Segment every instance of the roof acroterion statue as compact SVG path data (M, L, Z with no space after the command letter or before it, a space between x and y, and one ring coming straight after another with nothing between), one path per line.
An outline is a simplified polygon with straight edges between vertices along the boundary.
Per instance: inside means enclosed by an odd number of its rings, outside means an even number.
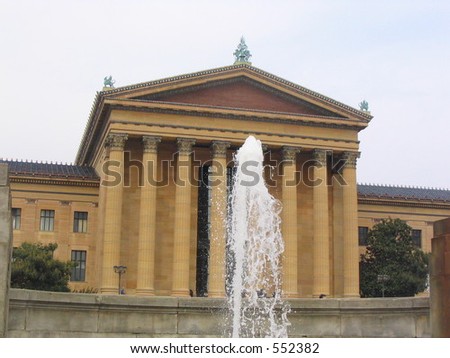
M108 77L104 77L104 87L108 87L113 88L114 86L115 80L112 79L112 76L106 76Z
M363 100L363 101L359 103L359 106L361 111L365 111L368 112L369 110L369 105L367 101L365 100Z
M246 45L244 37L241 37L240 43L239 44L237 48L233 54L235 56L235 60L234 64L247 64L251 65L251 62L249 62L250 57L252 56L249 50L248 51L248 46Z

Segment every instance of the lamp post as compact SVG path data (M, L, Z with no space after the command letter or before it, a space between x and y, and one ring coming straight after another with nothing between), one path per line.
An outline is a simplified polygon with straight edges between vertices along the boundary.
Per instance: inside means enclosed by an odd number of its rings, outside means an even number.
M114 272L118 274L119 275L118 292L119 296L121 293L121 279L122 275L126 272L127 268L128 267L121 265L117 265L119 266L113 266Z
M377 282L381 283L382 291L382 296L384 299L385 295L385 282L387 282L390 278L390 276L385 274L379 274L381 275L377 275Z

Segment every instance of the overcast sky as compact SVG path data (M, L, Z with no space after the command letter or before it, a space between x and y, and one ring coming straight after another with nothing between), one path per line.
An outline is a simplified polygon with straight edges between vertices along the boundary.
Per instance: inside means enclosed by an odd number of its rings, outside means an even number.
M374 118L367 129L360 133L362 155L358 165L358 182L369 183L450 188L450 8L449 0L389 0L349 1L341 0L252 1L142 0L114 1L86 0L72 1L56 0L0 1L0 157L73 163L96 92L102 88L104 77L111 74L116 81L116 87L228 65L234 62L233 53L243 34L253 56L251 60L254 66L342 102L356 108L363 99L367 100Z

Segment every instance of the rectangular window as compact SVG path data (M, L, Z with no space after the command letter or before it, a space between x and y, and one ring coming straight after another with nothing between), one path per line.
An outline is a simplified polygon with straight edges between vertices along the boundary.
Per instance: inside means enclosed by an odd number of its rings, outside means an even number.
M54 231L54 225L55 211L53 210L41 210L40 223L40 231Z
M369 227L358 227L358 234L359 242L359 246L367 246L368 228Z
M85 233L87 232L88 212L81 212L75 211L74 214L73 232L78 233Z
M21 225L21 209L19 208L12 208L12 225L14 230L16 230L20 229Z
M75 264L71 272L71 276L70 280L73 281L85 281L86 267L86 251L81 251L73 250L75 251L71 251L71 261Z
M422 247L421 246L422 230L414 230L413 228L412 233L412 240L414 244L418 247Z

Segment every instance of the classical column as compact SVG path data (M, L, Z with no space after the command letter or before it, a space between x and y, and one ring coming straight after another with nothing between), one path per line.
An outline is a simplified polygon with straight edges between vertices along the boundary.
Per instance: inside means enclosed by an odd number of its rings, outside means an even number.
M297 204L296 165L296 155L301 149L293 147L282 147L283 161L282 190L282 203L283 207L282 214L282 234L284 239L285 247L283 265L283 293L285 297L290 298L298 297L298 236L297 219L298 215Z
M120 254L120 248L122 221L122 206L124 178L124 149L125 143L128 138L127 134L118 134L110 133L106 140L106 145L109 150L109 159L104 164L103 169L105 172L105 180L103 184L106 186L104 191L106 197L104 217L103 247L101 293L110 294L116 294L118 291L118 279L117 275L114 271L113 266L122 264Z
M136 295L154 295L154 272L155 242L156 202L156 189L157 153L158 145L161 141L161 137L145 136L142 138L143 144L143 164L142 185L140 189L140 199L138 252L137 271L137 280Z
M227 142L216 141L212 143L212 154L213 156L211 178L210 176L211 194L212 201L211 205L210 250L209 263L208 288L208 297L225 297L225 269L226 257L225 253L226 239L227 198L227 163L226 159L227 149L231 144Z
M313 158L315 162L313 169L313 225L314 229L313 238L313 297L318 297L323 294L328 296L330 293L330 266L329 221L328 189L327 180L327 154L325 150L319 149L313 150Z
M174 244L173 253L172 296L189 296L189 268L191 217L191 158L192 148L195 143L195 139L181 138L177 138L178 150L177 173L175 200Z
M343 157L345 163L342 169L342 174L344 182L342 189L343 231L343 248L344 266L343 270L344 280L344 288L343 297L360 297L359 284L359 258L358 235L358 218L357 195L356 166L357 159L361 153L357 152L344 152Z

